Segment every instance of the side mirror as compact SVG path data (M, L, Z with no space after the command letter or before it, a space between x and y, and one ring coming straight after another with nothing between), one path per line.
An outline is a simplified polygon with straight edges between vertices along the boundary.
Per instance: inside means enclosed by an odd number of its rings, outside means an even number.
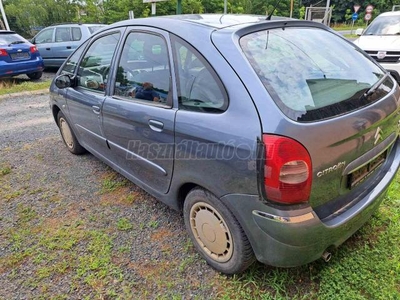
M35 44L35 38L33 38L29 41L33 44Z
M75 80L68 75L61 75L55 78L55 84L57 88L62 89L70 87L73 87L74 85Z
M356 35L361 36L364 30L363 28L358 28L355 32Z
M397 82L400 86L400 74L395 70L387 70L390 74Z

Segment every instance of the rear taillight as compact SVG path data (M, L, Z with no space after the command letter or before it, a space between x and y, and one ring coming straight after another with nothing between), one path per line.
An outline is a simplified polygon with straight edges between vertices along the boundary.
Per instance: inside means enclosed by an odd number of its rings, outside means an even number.
M263 139L265 150L264 183L268 200L286 204L296 204L308 201L310 195L312 180L312 168L310 155L306 149L298 142L289 138L280 136L264 134Z
M39 52L38 51L38 50L36 46L31 46L30 48L30 52L33 53Z
M0 56L8 56L8 52L4 49L0 49Z

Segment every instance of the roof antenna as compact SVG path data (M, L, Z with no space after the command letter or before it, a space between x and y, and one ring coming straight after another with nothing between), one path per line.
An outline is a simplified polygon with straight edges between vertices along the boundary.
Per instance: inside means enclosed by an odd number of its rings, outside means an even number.
M266 19L267 20L271 20L271 18L280 2L282 1L280 0L278 0L271 13L271 15L270 13Z

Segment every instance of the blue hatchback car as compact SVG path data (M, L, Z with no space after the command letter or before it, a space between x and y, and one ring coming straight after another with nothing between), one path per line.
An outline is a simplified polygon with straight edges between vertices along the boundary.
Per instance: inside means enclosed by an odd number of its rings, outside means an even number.
M43 61L36 46L32 44L28 41L13 31L0 30L0 77L10 77L25 74L31 79L36 80L41 78L44 67Z
M182 211L188 233L198 251L210 265L220 272L231 274L243 271L255 260L274 266L290 267L308 263L321 257L327 262L331 257L330 249L340 245L364 224L379 207L399 167L400 93L397 71L392 76L356 46L324 25L315 22L241 15L181 15L129 20L111 25L97 32L79 47L62 66L51 86L51 110L67 149L74 154L81 154L87 150L154 196L175 209Z

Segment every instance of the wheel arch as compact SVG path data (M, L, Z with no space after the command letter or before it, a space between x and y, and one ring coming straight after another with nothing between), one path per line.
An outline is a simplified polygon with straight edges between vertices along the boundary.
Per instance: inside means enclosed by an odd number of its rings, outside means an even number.
M179 211L183 211L183 207L186 197L190 191L197 187L199 187L205 189L202 186L192 182L189 182L182 184L179 188L177 192L177 204L176 202Z
M59 126L57 118L59 111L61 111L61 110L57 105L53 105L52 108L52 113L55 123L56 121L57 126Z

